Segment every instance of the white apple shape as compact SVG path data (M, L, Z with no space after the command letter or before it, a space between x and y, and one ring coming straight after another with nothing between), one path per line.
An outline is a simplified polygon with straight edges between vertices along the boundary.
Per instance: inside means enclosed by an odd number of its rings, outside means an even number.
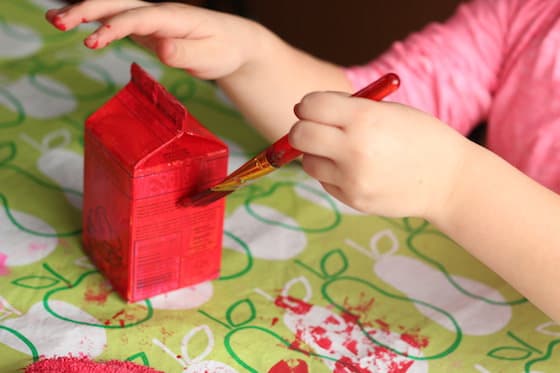
M37 217L11 209L10 213L17 223L29 230L40 233L47 236L33 235L22 230L12 223L10 219L6 214L5 209L0 209L0 253L6 256L5 265L10 266L18 266L27 265L36 262L45 258L55 249L57 244L56 231L46 223Z
M300 341L311 347L316 353L327 356L339 362L351 363L355 367L374 372L405 371L409 373L424 373L428 371L428 365L426 361L409 359L405 356L422 356L421 351L407 341L406 337L397 333L370 328L365 329L365 333L371 336L381 343L399 352L398 354L382 346L372 342L364 333L357 323L346 319L324 307L307 303L312 294L311 286L305 276L290 280L284 287L280 296L274 304L286 310L283 316L283 322L296 337ZM301 298L289 297L290 289L297 284L302 285L305 290L305 295ZM332 372L337 368L337 363L330 359L322 359Z
M130 66L132 62L136 62L152 76L157 81L162 75L163 71L157 64L150 55L136 48L126 47L122 47L119 51L114 48L107 49L104 53L92 55L87 61L82 63L79 68L82 73L95 80L105 83L101 78L97 72L88 67L93 64L96 68L106 72L112 82L119 86L123 86L130 81Z
M0 49L0 58L21 58L31 55L41 48L43 44L41 36L29 27L8 22L3 24L0 28L0 45L2 46Z
M83 155L77 153L63 148L69 144L71 140L71 133L65 129L61 129L49 133L43 137L41 143L39 143L23 132L19 135L22 139L41 153L41 155L38 159L37 166L43 174L57 182L57 184L65 188L81 193L83 192ZM77 193L72 193L65 191L65 195L68 201L75 207L81 210L82 206L82 195Z
M7 319L0 323L2 325L16 330L33 343L40 355L47 357L64 356L71 354L75 356L85 355L93 358L99 356L103 351L107 341L105 329L96 327L70 323L57 318L48 313L43 306L42 302L38 302L31 307L25 315L19 317ZM99 321L92 316L77 307L65 302L52 300L48 302L52 308L56 308L58 312L67 315L71 315L72 319L99 324ZM21 341L5 330L0 329L0 342L14 349L26 354L30 354L29 348Z
M512 316L511 306L504 304L496 305L465 295L450 283L443 273L412 257L395 254L399 246L398 240L392 230L388 229L375 233L370 240L370 252L348 239L346 243L376 260L372 271L384 281L411 298L423 301L448 312L456 320L464 334L478 336L492 334L500 330L508 324ZM463 288L473 294L480 294L497 302L505 302L504 297L496 290L477 281L460 276L452 275L453 280ZM451 331L455 331L455 327L448 318L430 308L415 302L415 307L424 315ZM389 239L392 247L386 252L381 254L378 244L381 239Z
M184 310L198 308L210 300L213 294L213 286L211 282L205 282L200 284L179 289L150 298L151 303L153 308L157 309L172 310Z
M11 317L14 315L20 316L21 312L13 307L4 297L0 296L0 321L9 317Z
M20 103L28 116L41 119L48 119L56 117L72 112L75 108L77 103L70 89L66 86L46 76L40 75L35 75L35 84L33 84L30 77L25 77L5 85L7 89ZM0 103L9 107L10 104L5 97L0 96ZM57 92L53 95L51 92Z
M60 8L66 5L67 5L64 1L58 0L31 0L31 2L35 4L41 8L45 10L51 9Z
M271 260L286 260L294 257L304 250L307 244L307 238L304 232L287 229L279 225L266 223L256 218L249 214L244 206L240 206L231 215L227 216L225 220L224 229L232 233L250 246L251 253L254 257ZM272 221L291 226L298 226L298 223L290 217L273 208L253 203L250 207L260 216L265 217L268 221Z
M215 343L215 339L213 333L208 325L200 325L187 332L182 339L180 349L181 355L174 353L171 349L156 338L152 339L152 343L160 348L181 366L185 372L192 373L205 373L209 372L216 373L238 373L235 369L224 363L211 360L204 360L208 354L210 354L214 347ZM194 357L191 357L188 348L189 341L200 332L202 332L206 335L207 345L204 350Z

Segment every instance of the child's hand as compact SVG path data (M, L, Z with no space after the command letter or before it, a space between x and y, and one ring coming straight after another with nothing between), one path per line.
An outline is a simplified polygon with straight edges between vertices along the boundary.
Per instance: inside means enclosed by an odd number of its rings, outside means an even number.
M69 30L84 22L100 21L101 25L98 29L86 38L84 42L87 47L95 49L104 47L115 40L130 36L136 41L156 53L160 60L169 66L183 68L195 76L205 79L217 79L231 74L247 64L253 58L253 51L258 50L258 31L264 29L257 24L236 16L178 3L153 4L136 0L88 0L77 4L58 9L51 9L46 14L47 20L60 30Z
M288 141L297 149L303 151L302 166L307 173L321 182L327 192L343 202L363 212L395 217L416 216L430 219L440 217L454 187L455 180L459 177L463 159L470 143L448 126L433 117L411 108L399 104L384 102L375 102L338 93L325 92L306 95L295 108L295 112L300 120L291 128Z

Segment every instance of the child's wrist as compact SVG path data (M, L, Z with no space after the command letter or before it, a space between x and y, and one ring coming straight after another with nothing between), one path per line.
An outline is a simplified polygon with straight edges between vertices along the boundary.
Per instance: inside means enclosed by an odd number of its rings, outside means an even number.
M433 195L433 197L426 209L425 218L439 227L445 227L458 219L462 213L462 208L468 198L472 198L472 194L467 186L471 178L476 177L469 171L474 167L480 167L480 151L479 146L461 136L450 148L446 155L446 159L447 169L443 168L439 186Z

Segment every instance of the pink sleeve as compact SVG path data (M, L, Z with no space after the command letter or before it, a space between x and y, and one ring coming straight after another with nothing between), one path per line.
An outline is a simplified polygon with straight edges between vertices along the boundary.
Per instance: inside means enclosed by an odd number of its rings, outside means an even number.
M347 76L357 90L386 72L395 72L401 77L401 88L387 99L407 104L434 115L464 134L487 117L504 52L508 16L515 0L475 0L459 6L455 14L445 23L432 23L419 32L412 34L403 41L394 43L390 49L378 58L363 66L354 66L346 69Z

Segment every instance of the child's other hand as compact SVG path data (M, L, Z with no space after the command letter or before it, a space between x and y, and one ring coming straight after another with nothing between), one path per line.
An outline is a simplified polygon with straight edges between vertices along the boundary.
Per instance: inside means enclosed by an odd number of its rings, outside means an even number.
M456 181L460 176L461 166L470 143L448 126L433 117L409 107L394 103L373 101L332 92L317 92L305 96L295 108L295 113L300 120L293 126L289 134L289 141L297 149L303 151L302 166L307 173L321 182L326 191L341 201L363 212L395 217L416 216L430 219L442 216L445 205L450 198Z
M60 30L69 30L82 23L96 21L101 23L100 27L83 41L87 47L95 49L104 47L115 40L130 36L140 44L156 53L160 60L169 66L183 68L195 76L205 79L217 79L232 74L250 61L254 50L258 50L258 31L263 29L253 22L236 16L178 3L166 3L156 4L135 0L88 0L59 9L51 9L46 14L47 20Z

